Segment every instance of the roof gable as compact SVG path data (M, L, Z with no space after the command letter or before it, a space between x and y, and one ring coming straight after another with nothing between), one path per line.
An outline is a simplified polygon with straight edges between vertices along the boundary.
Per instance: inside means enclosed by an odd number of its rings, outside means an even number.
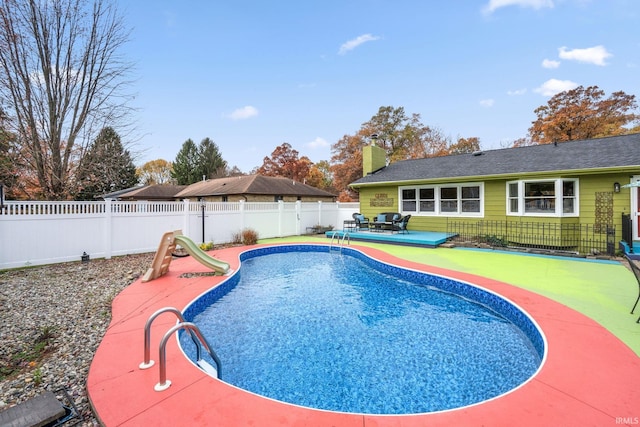
M484 151L479 153L454 155L401 161L393 163L378 171L357 180L350 185L355 187L371 183L394 182L402 181L474 177L484 177L545 172L591 170L630 167L640 167L640 133L627 135L577 141Z

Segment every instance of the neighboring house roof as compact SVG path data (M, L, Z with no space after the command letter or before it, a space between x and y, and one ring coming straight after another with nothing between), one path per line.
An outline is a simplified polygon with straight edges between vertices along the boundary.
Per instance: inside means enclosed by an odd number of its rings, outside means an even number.
M125 189L119 190L99 196L95 196L98 198L107 199L118 199L122 196L121 195L144 187L138 186L134 186L136 187L132 187Z
M577 141L484 151L471 154L465 154L398 161L355 181L351 185L355 187L369 184L423 180L436 180L489 177L504 177L528 174L555 172L601 171L640 168L640 133L626 135Z
M182 198L246 194L247 195L272 195L318 197L336 197L331 193L287 178L277 177L272 177L257 175L245 175L241 176L227 177L203 181L192 184L175 196Z
M186 185L155 184L156 185L151 185L140 187L134 190L119 195L119 198L124 199L151 200L171 200L175 198L175 195L187 187Z

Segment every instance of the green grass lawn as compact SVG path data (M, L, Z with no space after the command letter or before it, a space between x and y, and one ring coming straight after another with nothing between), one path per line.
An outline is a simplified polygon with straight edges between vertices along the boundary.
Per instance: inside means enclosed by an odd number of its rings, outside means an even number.
M404 259L429 265L475 274L508 283L543 295L582 313L595 320L615 335L640 356L640 324L635 322L640 314L640 309L636 309L636 314L631 315L630 311L638 294L638 285L632 272L622 264L614 261L597 261L564 257L528 255L518 253L484 250L438 248L436 249L361 242L353 242L353 244L375 248ZM329 243L329 239L322 237L300 236L278 239L263 239L259 243L311 242Z

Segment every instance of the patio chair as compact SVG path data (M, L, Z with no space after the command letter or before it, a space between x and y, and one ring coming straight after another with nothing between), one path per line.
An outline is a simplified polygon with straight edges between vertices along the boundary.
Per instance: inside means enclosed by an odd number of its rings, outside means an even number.
M398 220L393 222L392 228L392 232L396 232L404 234L408 234L407 226L409 221L411 217L411 215L406 215Z
M355 222L355 231L358 231L362 229L369 229L369 218L365 217L363 214L359 213L354 213L352 216Z
M632 271L633 272L639 287L639 293L631 311L631 314L633 314L635 309L638 304L640 300L640 266L638 266L635 262L629 255L625 253L625 257L627 260ZM640 323L640 316L636 322L636 323Z

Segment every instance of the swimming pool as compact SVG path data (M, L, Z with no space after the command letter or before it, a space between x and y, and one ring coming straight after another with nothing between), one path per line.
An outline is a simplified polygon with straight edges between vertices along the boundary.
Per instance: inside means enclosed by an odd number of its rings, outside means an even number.
M242 268L232 278L199 298L186 309L184 317L197 323L222 360L225 381L258 394L298 405L335 411L383 414L423 413L465 406L490 399L512 390L532 377L540 366L544 351L544 338L530 318L515 306L491 292L443 277L430 275L380 263L355 250L343 248L342 256L321 245L298 245L261 248L241 254ZM187 354L194 352L188 339L180 341ZM338 279L330 285L328 278Z

